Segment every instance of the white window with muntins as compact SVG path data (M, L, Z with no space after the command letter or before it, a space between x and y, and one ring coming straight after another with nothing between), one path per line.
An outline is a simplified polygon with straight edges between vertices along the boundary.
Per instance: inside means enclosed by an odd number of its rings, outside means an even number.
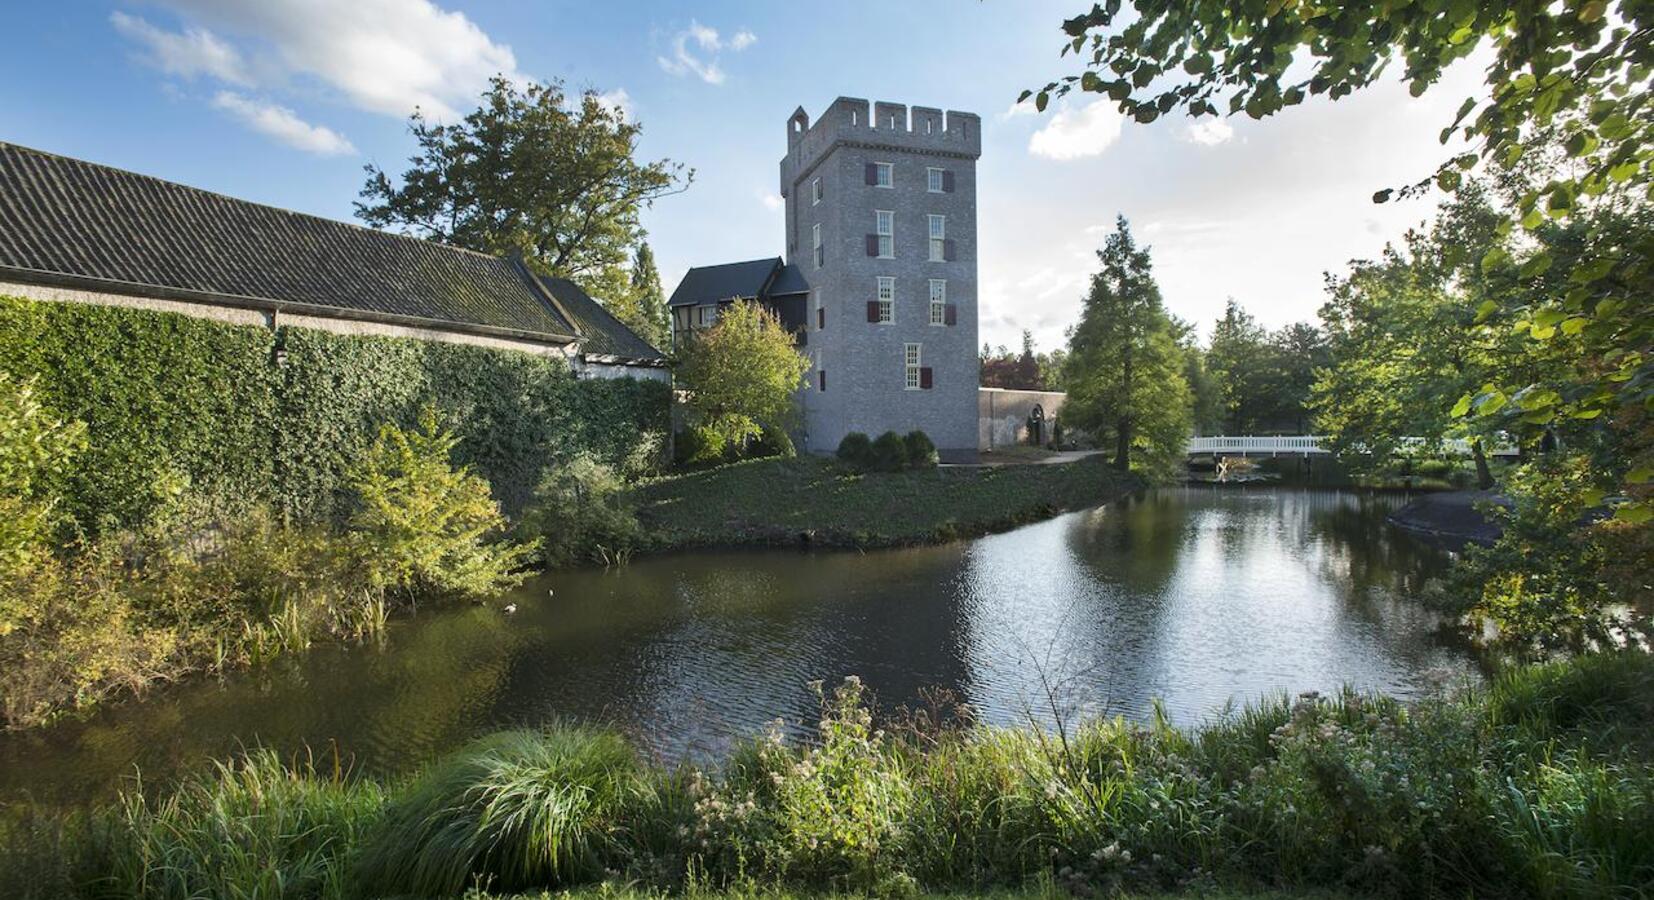
M705 304L696 306L697 327L709 327L716 323L718 315L718 306L715 304Z
M919 390L922 386L921 379L922 345L918 343L906 343L904 347L905 379L905 390Z
M878 276L876 280L876 297L878 305L878 324L890 324L894 322L895 278L887 276Z
M821 177L815 177L811 184L811 192L812 206L820 203L823 197L823 189Z
M824 254L821 231L821 226L819 223L812 226L812 250L815 269L823 268L824 263Z
M893 211L885 210L876 210L877 257L882 258L894 258L893 222L894 216Z
M893 188L893 164L886 162L878 162L874 164L875 168L875 186L882 188Z
M929 324L935 326L946 325L946 281L942 279L929 279Z
M929 255L929 261L945 261L946 247L946 217L942 215L928 215Z
M933 193L940 193L944 192L944 182L943 169L936 167L927 167L927 191Z

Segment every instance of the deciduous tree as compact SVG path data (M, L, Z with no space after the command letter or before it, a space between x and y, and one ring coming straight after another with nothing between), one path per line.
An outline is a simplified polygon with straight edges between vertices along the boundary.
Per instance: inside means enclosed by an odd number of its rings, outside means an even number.
M409 123L418 147L398 184L372 163L355 212L365 223L499 256L517 254L542 274L584 281L620 271L643 234L638 213L658 198L682 189L694 174L667 160L644 163L634 159L640 126L590 90L569 98L558 81L518 85L496 76L477 109L455 124L434 123L416 111Z
M795 349L792 336L773 313L754 301L739 301L723 308L713 327L694 334L683 349L676 376L693 424L717 434L725 444L743 444L766 431L783 433L796 419L795 393L809 367L809 360Z

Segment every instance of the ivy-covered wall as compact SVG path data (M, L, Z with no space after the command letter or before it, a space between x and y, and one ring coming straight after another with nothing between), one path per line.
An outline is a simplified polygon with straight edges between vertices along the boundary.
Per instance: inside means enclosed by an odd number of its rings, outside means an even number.
M351 463L384 421L411 424L422 406L433 405L462 437L461 458L492 483L496 496L510 513L523 508L544 465L577 450L587 449L611 464L623 463L651 432L663 438L669 426L670 388L656 380L577 380L563 359L469 345L332 333L286 326L273 331L162 312L0 297L0 370L17 378L36 378L42 401L59 415L88 423L88 447L66 486L70 512L93 531L142 522L168 492L187 491L230 511L248 503L267 503L301 520L326 520L342 513L343 484Z

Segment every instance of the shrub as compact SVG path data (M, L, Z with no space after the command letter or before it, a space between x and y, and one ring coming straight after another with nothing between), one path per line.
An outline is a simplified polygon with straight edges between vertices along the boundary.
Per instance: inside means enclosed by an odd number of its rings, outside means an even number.
M930 468L936 466L938 462L938 453L933 442L923 430L913 430L903 438L906 452L906 465L910 468Z
M622 482L615 472L588 454L580 454L567 463L551 468L544 477L518 531L538 541L541 562L550 567L594 562L609 565L624 562L641 539L641 529Z
M871 467L873 458L872 453L872 443L867 434L860 432L849 432L842 439L836 450L836 458L858 470L865 470Z
M358 882L375 894L457 895L476 882L498 891L560 886L599 877L618 858L630 817L651 790L635 754L619 736L576 729L562 729L543 732L507 732L482 739L438 764L390 805L368 843L357 872Z
M459 438L438 426L434 410L424 411L419 430L406 431L392 424L385 424L353 474L352 485L358 496L358 507L349 520L350 534L371 586L409 596L428 592L478 598L507 589L522 581L521 569L537 548L532 544L514 544L497 539L507 524L484 481L464 467L455 468L450 457Z
M876 471L887 472L898 472L907 465L908 453L907 445L901 436L893 431L886 431L872 442L869 468Z
M725 460L727 445L724 438L718 431L700 426L693 426L677 432L674 443L674 451L675 462L681 466L694 467L715 465Z
M790 458L796 456L796 449L791 437L784 428L768 427L749 446L745 455L746 458L760 458L775 457Z

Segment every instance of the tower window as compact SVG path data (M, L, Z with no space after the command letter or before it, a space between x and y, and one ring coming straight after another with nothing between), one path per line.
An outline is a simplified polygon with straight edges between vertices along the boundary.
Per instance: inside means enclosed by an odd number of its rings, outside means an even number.
M882 188L893 188L893 164L885 162L874 163L875 175L874 186Z
M942 279L929 279L929 325L946 325L946 281Z
M811 193L812 205L819 204L823 197L823 189L821 177L816 177L811 184Z
M878 276L876 283L876 295L878 306L878 324L891 324L894 320L894 313L893 309L895 296L894 277Z
M918 343L906 343L904 347L905 379L905 390L918 390L922 388L921 377L922 345Z
M944 191L944 182L943 169L935 167L927 167L927 192L940 193Z
M941 215L928 215L929 246L929 261L945 261L946 255L946 217Z
M894 258L893 224L894 212L887 210L875 210L876 218L877 256L881 258Z
M821 231L821 225L819 223L812 225L812 247L813 259L815 268L819 269L823 267L824 263L824 252Z

